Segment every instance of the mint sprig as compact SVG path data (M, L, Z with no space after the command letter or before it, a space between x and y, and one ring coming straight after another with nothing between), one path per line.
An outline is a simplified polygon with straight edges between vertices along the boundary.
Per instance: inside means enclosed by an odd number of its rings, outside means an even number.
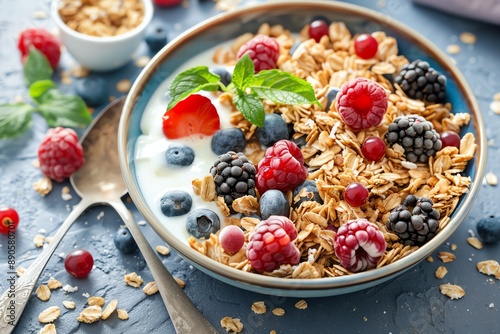
M170 95L172 99L168 106L169 110L185 97L202 90L209 91L215 91L219 88L223 91L232 93L235 106L249 122L260 127L264 124L265 113L261 99L266 99L278 104L293 105L315 104L321 105L315 96L314 90L308 82L289 73L278 70L263 70L254 75L254 64L248 55L244 55L236 64L232 76L232 83L226 87L221 81L218 75L210 73L208 67L200 66L189 69L176 76L170 85Z
M17 137L28 130L32 125L32 114L38 112L44 117L48 125L52 127L60 126L69 127L82 127L90 124L92 118L84 102L79 96L75 95L66 94L57 89L57 84L51 80L53 72L48 61L44 55L36 49L32 48L29 54L24 67L24 73L25 79L29 86L29 95L33 100L33 104L23 103L9 103L0 105L0 139L9 139Z

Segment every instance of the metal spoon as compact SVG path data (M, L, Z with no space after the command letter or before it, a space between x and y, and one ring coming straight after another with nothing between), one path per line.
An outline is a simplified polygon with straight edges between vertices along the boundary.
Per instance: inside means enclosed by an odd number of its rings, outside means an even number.
M50 243L17 281L14 289L8 288L0 298L0 332L6 334L12 332L27 304L36 283L51 256L66 233L76 219L89 207L100 204L105 204L114 208L122 218L138 246L154 278L160 293L177 333L217 333L215 329L187 297L157 256L135 223L131 214L120 198L127 193L127 189L122 177L119 164L117 149L117 137L119 121L125 98L119 98L106 107L94 121L82 137L81 142L86 160L84 166L71 176L70 181L74 189L81 197L81 201L75 206ZM10 317L13 313L14 319Z

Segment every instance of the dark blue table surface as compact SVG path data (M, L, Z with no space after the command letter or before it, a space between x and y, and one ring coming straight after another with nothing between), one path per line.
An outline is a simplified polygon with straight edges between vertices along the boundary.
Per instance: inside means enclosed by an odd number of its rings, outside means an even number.
M185 292L205 316L223 333L220 321L225 315L241 319L246 333L323 333L500 333L500 282L475 270L476 262L489 259L500 260L500 246L488 246L480 250L473 248L465 241L481 217L498 213L498 188L485 184L468 216L455 233L438 251L450 251L452 243L457 245L455 262L445 264L449 274L441 281L434 277L435 269L442 264L433 253L434 263L424 261L400 276L386 283L363 291L339 296L307 299L308 309L301 310L294 307L298 299L263 295L239 289L218 281L195 269L174 253L161 258L172 274L186 281ZM58 333L175 333L159 294L147 296L139 289L128 288L123 282L123 274L135 271L147 282L153 280L141 254L123 255L115 249L112 238L121 221L117 214L105 207L94 207L81 216L66 236L47 266L39 282L46 282L50 277L79 288L77 292L66 294L62 290L53 291L50 301L42 302L33 295L14 333L37 333L43 326L37 320L38 314L48 306L60 305L62 314L55 323ZM500 27L453 16L415 5L409 0L354 0L349 2L377 10L405 23L430 39L444 51L449 44L458 44L462 51L451 56L470 84L478 100L485 119L489 143L487 170L499 174L500 160L498 152L500 116L491 112L489 106L495 94L500 91ZM39 142L47 130L44 120L35 116L33 129L15 140L0 140L0 204L16 208L22 219L16 234L17 264L26 268L42 250L34 247L33 238L37 233L52 236L79 199L73 191L71 201L61 199L61 189L70 183L54 184L54 190L44 198L32 189L32 184L41 177L41 172L32 166ZM50 18L33 18L36 12L48 12L50 0L0 0L0 103L12 102L17 96L27 97L16 44L18 33L28 27L54 28ZM193 25L218 13L211 1L190 0L175 8L155 8L155 19L166 26L170 40ZM127 310L130 317L126 322L115 317L92 324L81 324L76 319L86 302L85 293L104 296L106 300L117 299L120 307ZM64 271L63 256L75 248L85 248L95 256L95 268L87 279L74 279ZM101 76L109 83L108 94L115 97L122 95L114 89L120 79L134 79L141 70L132 62L124 68ZM451 300L439 292L439 285L447 282L462 286L467 293L461 300ZM0 234L0 291L7 288L6 236ZM145 223L141 228L154 248L163 241ZM60 79L61 71L70 68L75 61L65 52L55 78ZM250 307L254 301L264 301L268 310L263 316L253 313ZM477 43L472 45L461 43L459 35L466 31L477 35ZM66 310L62 305L63 300L76 301L76 310ZM144 220L132 204L128 203L136 221ZM272 314L271 309L281 307L287 312L281 317ZM144 42L138 51L138 55L149 54ZM65 91L72 91L72 84L60 85Z

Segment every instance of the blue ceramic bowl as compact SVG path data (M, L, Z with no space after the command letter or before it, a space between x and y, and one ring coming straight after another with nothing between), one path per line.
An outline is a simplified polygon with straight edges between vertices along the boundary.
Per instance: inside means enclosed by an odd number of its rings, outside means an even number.
M303 297L327 296L347 293L377 285L400 274L425 258L447 240L464 219L471 208L480 188L486 161L486 138L482 116L472 91L459 71L447 55L442 52L428 40L413 30L389 17L361 7L337 2L295 1L277 2L270 1L265 3L225 13L199 24L172 41L154 57L135 82L127 98L120 123L119 136L119 149L122 171L132 199L146 219L157 233L186 260L202 271L231 285L261 293L284 296ZM190 248L185 240L181 240L172 233L167 226L161 224L145 200L138 185L136 171L133 158L136 139L141 134L140 123L144 110L152 95L161 83L179 67L192 57L225 41L235 38L245 32L256 31L262 23L281 24L292 32L299 32L301 28L310 22L313 17L320 15L334 21L344 21L352 33L381 30L398 39L399 53L404 55L409 59L423 59L448 77L447 97L457 111L468 112L471 116L471 123L461 131L474 133L478 145L474 159L470 161L465 173L471 177L472 183L469 192L462 197L448 225L431 240L415 252L393 263L377 269L340 277L313 279L287 279L265 276L233 269L208 258Z

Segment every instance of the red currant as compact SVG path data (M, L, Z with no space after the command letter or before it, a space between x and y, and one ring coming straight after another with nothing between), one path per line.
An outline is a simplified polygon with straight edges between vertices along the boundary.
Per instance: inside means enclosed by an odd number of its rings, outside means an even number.
M458 148L460 148L460 140L461 140L460 136L456 133L452 131L446 131L442 133L441 132L440 139L442 143L442 148L449 146L454 146Z
M5 207L0 207L0 233L5 234L7 234L16 230L19 222L19 216L17 212L13 208Z
M326 21L322 20L317 20L310 23L309 29L308 31L310 38L312 38L317 42L319 42L323 36L328 35L329 31L329 27Z
M241 249L244 244L245 238L243 231L237 226L233 225L228 225L221 230L219 236L219 241L221 246L226 252L231 253L236 253Z
M94 262L92 255L87 251L82 249L78 249L73 251L67 255L64 262L66 271L73 276L77 278L82 278L87 277L92 269Z
M376 54L378 49L378 43L376 39L370 34L361 34L356 37L354 43L354 47L356 55L364 59L369 59L373 58Z
M371 136L366 139L362 145L362 153L365 158L370 161L378 161L382 159L385 155L386 143L380 138L375 136Z
M363 205L367 201L369 194L368 189L362 184L357 182L353 182L347 186L344 192L344 199L350 206L355 207L359 207Z

